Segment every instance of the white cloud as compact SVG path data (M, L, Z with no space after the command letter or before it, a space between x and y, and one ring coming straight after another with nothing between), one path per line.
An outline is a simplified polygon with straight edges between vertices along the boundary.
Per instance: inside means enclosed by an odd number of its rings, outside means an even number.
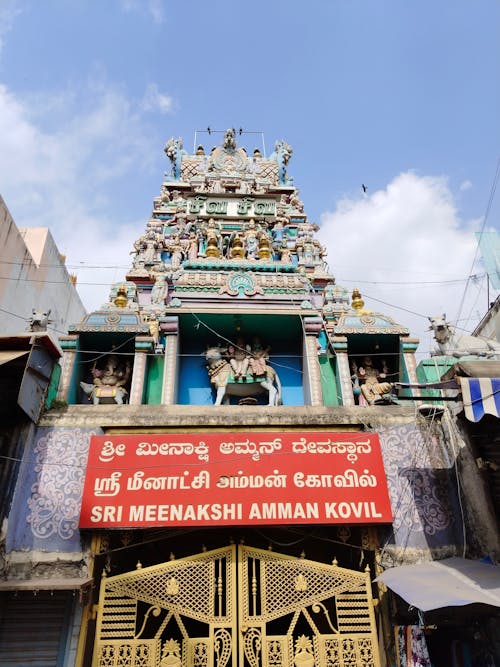
M22 12L20 5L19 0L2 0L0 8L0 53L3 48L3 38L10 30L16 18Z
M49 226L61 252L66 255L69 271L77 273L81 293L88 309L95 309L107 300L110 284L122 280L129 265L132 243L142 233L146 221L133 219L121 208L117 214L118 186L125 187L120 179L146 170L157 149L140 112L143 101L130 100L122 89L100 80L94 80L78 89L39 94L46 104L35 105L14 95L0 84L0 126L10 130L0 133L0 180L4 197L18 226ZM398 176L384 189L359 199L344 198L334 211L322 214L320 237L329 249L328 260L338 283L350 289L357 286L364 295L366 307L385 313L407 326L422 339L421 350L428 351L432 346L425 318L412 315L404 309L428 316L445 311L451 319L456 315L474 256L475 240L472 231L479 226L473 221L464 227L445 179L406 173ZM483 314L487 301L473 302L482 293L479 286L472 283L462 316ZM400 309L380 303L375 299L404 308ZM55 109L57 122L47 120L46 113L53 119ZM112 267L98 270L90 267Z
M129 265L132 242L142 233L146 221L131 220L124 208L119 208L119 187L126 187L124 178L148 169L158 149L140 113L140 104L127 98L121 89L108 84L98 85L93 82L76 91L56 92L52 103L49 93L39 93L45 100L45 106L33 107L33 97L28 101L22 100L0 84L0 127L8 128L8 132L0 132L0 179L3 196L18 226L48 226L60 250L67 258L68 270L78 275L79 289L87 309L95 309L107 300L110 283L122 280ZM43 116L55 108L58 116L56 125ZM119 266L111 269L84 269L82 262L87 266ZM86 286L82 283L103 283Z
M159 92L157 84L148 84L142 103L142 108L146 111L158 111L161 113L171 113L174 109L174 99L170 96L164 93Z
M459 187L460 191L466 191L472 188L472 182L469 180L464 180L460 185Z
M92 216L84 211L73 211L71 217L72 233L60 235L58 244L61 252L67 256L67 266L69 273L77 275L77 289L88 311L95 310L107 302L111 284L123 281L127 271L130 267L130 250L146 224L144 220L133 221L117 226L116 221L105 217Z
M165 19L164 0L121 0L121 4L123 9L128 12L135 11L146 11L151 17L155 23L159 24L163 23Z
M440 177L422 177L408 171L394 178L385 189L359 199L345 199L339 202L335 211L324 213L321 217L320 238L327 248L330 267L338 282L350 291L356 286L364 297L366 308L384 313L410 329L422 341L418 350L424 353L435 347L428 330L428 317L445 311L451 321L457 316L475 253L475 240L473 232L478 226L478 221L471 221L465 226L460 219L446 180ZM487 303L478 300L482 287L473 284L469 287L461 318L466 318L471 314L475 321L486 312ZM472 328L474 323L463 321L457 323L465 328Z

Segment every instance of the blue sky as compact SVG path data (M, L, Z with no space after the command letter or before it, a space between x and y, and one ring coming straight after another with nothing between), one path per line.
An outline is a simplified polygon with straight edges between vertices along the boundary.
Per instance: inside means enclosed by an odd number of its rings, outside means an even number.
M404 1L400 0L223 1L117 0L0 0L0 190L18 226L49 226L72 272L77 273L83 300L90 309L106 301L109 283L122 279L133 240L142 233L167 165L162 146L170 136L183 136L185 149L192 150L195 130L235 127L263 133L268 154L277 139L286 139L295 151L289 167L310 219L319 223L331 270L340 284L361 289L368 307L389 314L421 337L423 352L431 345L424 318L442 311L470 330L487 307L486 280L469 281L464 305L460 307L469 273L484 275L484 268L476 261L474 231L480 229L490 199L499 157L500 84L500 4L495 0ZM500 204L496 195L488 215L487 228L498 228ZM251 149L260 142L260 134L242 134L241 142ZM210 149L223 135L199 134L198 139Z

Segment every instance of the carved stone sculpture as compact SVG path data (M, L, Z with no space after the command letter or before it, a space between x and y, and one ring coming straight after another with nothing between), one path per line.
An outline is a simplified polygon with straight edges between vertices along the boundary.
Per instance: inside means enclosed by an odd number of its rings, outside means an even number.
M129 360L122 360L118 355L110 354L105 357L102 366L95 362L91 372L93 379L93 383L80 382L81 389L91 398L94 405L100 404L101 402L121 404L125 403L128 392L126 386L129 382L132 370L132 368Z
M353 360L352 365L354 388L359 387L361 394L368 405L384 402L394 402L390 397L391 391L391 385L386 379L388 370L384 361L382 364L382 371L373 366L373 359L369 356L363 357L363 365L358 367Z
M440 354L452 356L458 358L466 356L474 356L491 358L500 359L500 343L494 340L457 333L455 329L446 320L446 315L444 314L429 318L436 342L437 342Z

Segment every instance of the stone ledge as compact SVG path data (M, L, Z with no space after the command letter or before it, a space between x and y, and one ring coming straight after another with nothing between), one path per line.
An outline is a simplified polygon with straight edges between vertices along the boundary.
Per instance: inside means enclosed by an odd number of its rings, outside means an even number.
M290 428L345 428L350 426L356 430L368 425L415 423L415 407L388 406L378 407L330 407L286 406L274 407L258 406L196 406L178 405L174 406L156 405L110 405L88 406L73 405L45 412L39 422L39 426L48 427L67 427L72 426L85 427L149 429L223 428L228 430L232 428L264 427L277 429Z

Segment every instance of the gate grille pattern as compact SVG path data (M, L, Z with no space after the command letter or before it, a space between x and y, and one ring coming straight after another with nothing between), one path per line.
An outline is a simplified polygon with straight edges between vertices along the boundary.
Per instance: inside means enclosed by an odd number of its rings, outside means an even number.
M380 667L369 574L243 546L231 546L166 563L103 579L101 587L93 666L98 667L315 667Z

